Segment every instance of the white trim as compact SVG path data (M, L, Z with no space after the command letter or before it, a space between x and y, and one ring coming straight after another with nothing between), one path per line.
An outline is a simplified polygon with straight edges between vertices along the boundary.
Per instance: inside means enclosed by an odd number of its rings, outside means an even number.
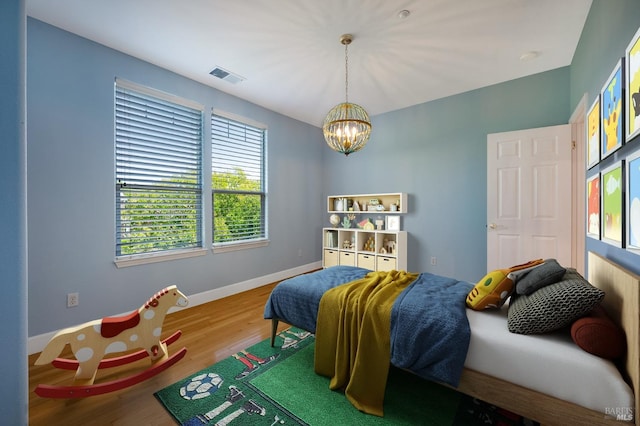
M270 242L267 238L249 242L238 242L236 241L228 243L217 243L213 245L212 249L213 253L222 253L241 250L250 249L261 247L268 246Z
M188 99L163 91L145 86L120 78L116 77L115 84L119 87L143 93L143 94L159 98L165 101L171 102L204 112L205 106L195 101Z
M321 268L323 264L319 261L286 270L229 285L188 296L189 300L189 306L181 309L175 308L170 308L169 313L184 309L188 309L196 306L216 300L279 281L317 269ZM29 337L27 343L27 349L29 355L42 351L49 341L59 331L57 330L51 332ZM129 311L122 314L131 313Z
M203 248L195 248L197 249L173 250L165 252L145 254L124 256L121 256L115 259L114 262L117 268L121 268L145 264L161 262L180 259L202 256L207 254L207 250Z

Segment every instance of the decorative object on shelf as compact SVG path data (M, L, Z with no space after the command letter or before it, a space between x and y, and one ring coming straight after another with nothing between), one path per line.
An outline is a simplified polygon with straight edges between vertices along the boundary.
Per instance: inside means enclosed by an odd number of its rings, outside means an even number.
M356 201L354 201L353 206L353 211L359 212L360 210L360 206L358 202Z
M369 139L371 131L371 123L368 113L360 105L349 103L348 96L348 46L352 41L354 37L350 34L345 34L340 37L340 41L345 47L345 102L337 105L331 109L324 120L323 129L323 134L326 141L333 150L348 155L363 148Z
M331 225L335 227L336 226L340 223L340 216L336 214L332 214L329 219Z
M374 237L370 236L365 243L363 247L363 251L366 251L375 252L375 242Z
M344 209L344 198L336 198L334 202L334 210L337 211L343 211Z
M396 231L400 230L400 216L394 215L390 215L386 217L386 227L385 225L386 230L391 230Z
M370 224L370 219L368 218L366 218L359 222L358 222L357 226L362 229L365 229L365 227L369 222Z
M383 224L384 226L384 221L382 219L378 219L375 221L376 229L378 230L382 230Z
M344 242L343 240L343 249L350 249L351 247L351 242L349 240L345 240Z
M398 210L398 205L396 204L391 204L390 207L390 211L395 212Z
M350 213L352 214L348 214L343 217L342 226L345 228L350 228L351 226L351 221L352 221L356 218L355 214Z
M392 240L384 239L383 243L383 247L386 251L386 253L390 254L394 254L395 252L396 246L396 242Z

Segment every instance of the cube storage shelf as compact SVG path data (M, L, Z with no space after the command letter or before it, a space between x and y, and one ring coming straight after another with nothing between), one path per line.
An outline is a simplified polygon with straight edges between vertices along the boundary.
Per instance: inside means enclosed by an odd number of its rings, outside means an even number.
M406 231L392 231L366 230L351 228L323 228L323 267L342 265L356 266L372 270L382 271L389 270L407 270L407 235Z

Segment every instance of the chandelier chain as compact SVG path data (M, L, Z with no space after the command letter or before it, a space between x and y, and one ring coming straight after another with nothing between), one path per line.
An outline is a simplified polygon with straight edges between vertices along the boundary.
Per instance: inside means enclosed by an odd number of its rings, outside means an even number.
M348 44L350 43L345 43L345 95L346 103L348 103L349 102L348 97Z

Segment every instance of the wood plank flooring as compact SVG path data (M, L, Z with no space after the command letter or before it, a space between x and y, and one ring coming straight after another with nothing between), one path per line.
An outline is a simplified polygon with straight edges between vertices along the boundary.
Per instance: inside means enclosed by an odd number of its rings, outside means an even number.
M175 421L154 397L153 393L187 376L213 364L251 345L270 337L271 322L263 318L263 308L275 283L170 314L165 319L163 329L163 339L178 329L182 330L182 337L170 347L170 354L174 353L183 346L187 348L187 355L176 364L153 378L135 386L108 394L84 398L70 399L48 399L37 396L33 391L38 384L61 385L72 385L74 372L57 369L49 365L33 366L38 354L29 356L29 420L31 426L48 425L132 425L176 425ZM150 365L147 359L111 371L99 370L96 382L110 380L139 372ZM62 352L64 357L71 358L70 352ZM279 329L284 329L287 325L281 324Z

